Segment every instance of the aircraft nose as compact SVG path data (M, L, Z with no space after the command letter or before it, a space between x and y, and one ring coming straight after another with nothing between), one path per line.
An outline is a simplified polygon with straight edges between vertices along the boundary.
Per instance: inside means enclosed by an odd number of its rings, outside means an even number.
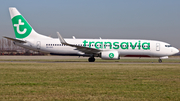
M180 51L176 48L173 49L174 54L180 53L178 52Z

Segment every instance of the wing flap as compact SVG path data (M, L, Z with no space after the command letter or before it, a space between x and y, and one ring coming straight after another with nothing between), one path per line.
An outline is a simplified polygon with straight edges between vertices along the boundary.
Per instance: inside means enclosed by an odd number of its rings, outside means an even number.
M67 43L60 34L61 33L57 32L58 37L61 43L65 45L71 46L72 47L76 47L76 50L78 50L87 54L96 54L102 51L102 50L97 49L93 48L85 47L83 46L79 46Z

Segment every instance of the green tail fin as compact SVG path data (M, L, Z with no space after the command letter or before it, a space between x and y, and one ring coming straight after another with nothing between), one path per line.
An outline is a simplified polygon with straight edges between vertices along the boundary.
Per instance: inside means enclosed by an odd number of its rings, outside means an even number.
M15 34L16 38L22 39L23 38L27 38L25 37L29 36L32 31L32 28L29 24L24 18L18 11L16 8L9 8L11 18Z

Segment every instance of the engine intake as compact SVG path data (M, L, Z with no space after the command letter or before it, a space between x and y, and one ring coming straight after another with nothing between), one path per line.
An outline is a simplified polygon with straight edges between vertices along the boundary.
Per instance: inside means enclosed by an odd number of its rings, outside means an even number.
M113 60L117 60L120 59L120 55L119 55L118 51L113 50L111 51L105 51L101 52L101 59Z

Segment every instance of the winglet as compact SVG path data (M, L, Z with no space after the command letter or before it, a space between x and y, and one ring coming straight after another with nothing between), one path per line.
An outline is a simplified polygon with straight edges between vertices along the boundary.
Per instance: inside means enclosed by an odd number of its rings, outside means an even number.
M57 32L58 37L61 43L64 44L68 44L66 42L60 34L61 33Z

